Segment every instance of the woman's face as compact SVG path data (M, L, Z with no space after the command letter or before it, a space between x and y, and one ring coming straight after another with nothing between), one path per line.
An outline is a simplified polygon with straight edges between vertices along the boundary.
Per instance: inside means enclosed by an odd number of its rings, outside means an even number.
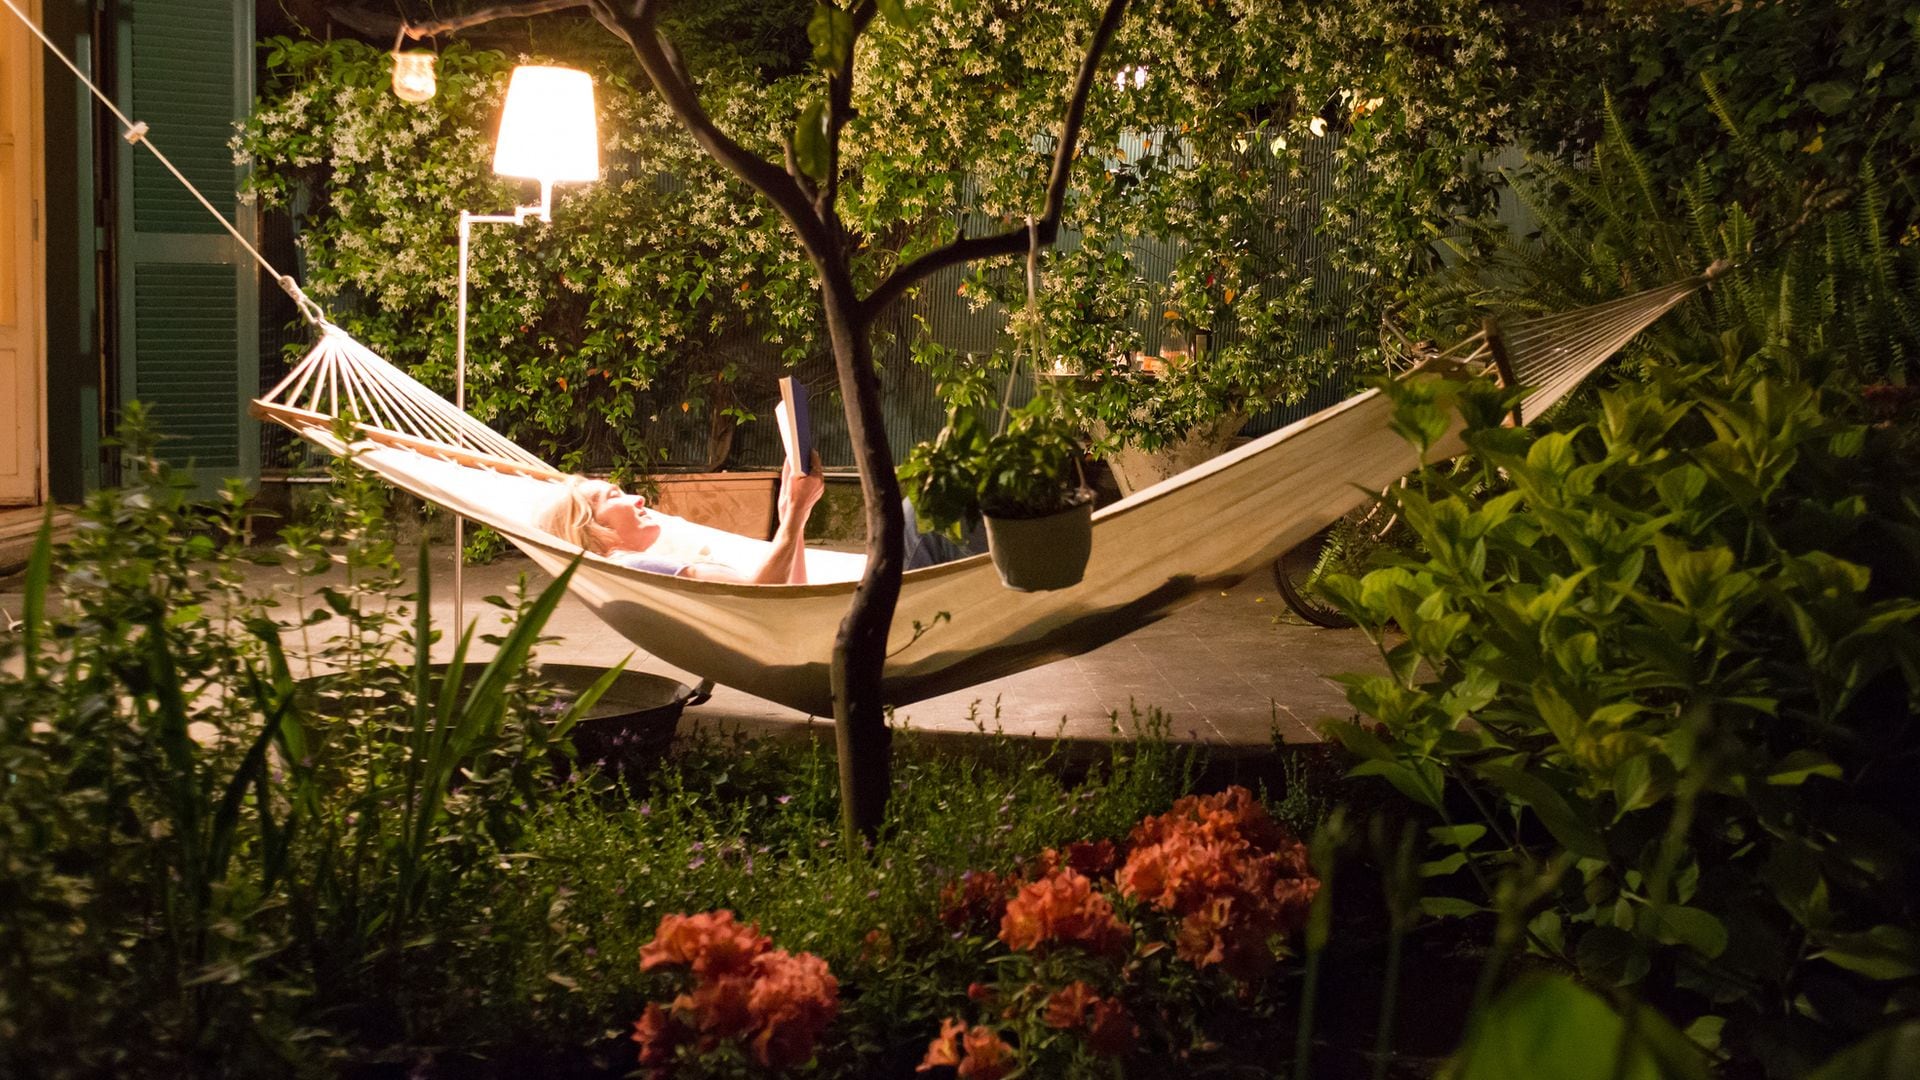
M613 548L624 551L644 551L656 541L662 530L643 513L647 501L641 495L624 493L616 486L603 482L594 482L587 492L596 522L616 533Z

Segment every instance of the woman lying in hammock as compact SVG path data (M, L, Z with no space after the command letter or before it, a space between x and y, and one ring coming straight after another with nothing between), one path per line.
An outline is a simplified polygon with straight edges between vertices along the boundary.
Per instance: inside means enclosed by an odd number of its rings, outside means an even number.
M778 527L769 544L747 541L718 554L684 520L649 509L643 496L626 493L607 481L570 477L554 501L535 516L534 524L557 538L631 568L689 578L750 584L803 584L807 582L804 537L807 518L825 489L819 454L814 453L810 473L798 475L789 461L783 468L778 500Z

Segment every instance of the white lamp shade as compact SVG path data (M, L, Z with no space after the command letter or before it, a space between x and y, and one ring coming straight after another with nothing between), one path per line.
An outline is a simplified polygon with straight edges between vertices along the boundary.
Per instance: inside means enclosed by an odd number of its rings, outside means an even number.
M547 182L598 180L600 174L596 117L591 76L578 70L546 66L519 66L512 72L496 144L493 168L497 175L536 179Z

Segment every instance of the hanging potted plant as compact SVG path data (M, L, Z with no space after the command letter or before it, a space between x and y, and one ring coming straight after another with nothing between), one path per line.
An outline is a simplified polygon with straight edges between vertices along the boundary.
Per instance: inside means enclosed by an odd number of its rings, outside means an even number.
M923 527L958 539L984 519L989 549L1005 586L1020 591L1046 591L1079 583L1092 550L1092 493L1079 477L1077 432L1054 394L1045 391L1021 407L1004 411L999 431L991 430L982 409L964 394L942 387L951 403L946 424L936 438L915 447L898 473Z

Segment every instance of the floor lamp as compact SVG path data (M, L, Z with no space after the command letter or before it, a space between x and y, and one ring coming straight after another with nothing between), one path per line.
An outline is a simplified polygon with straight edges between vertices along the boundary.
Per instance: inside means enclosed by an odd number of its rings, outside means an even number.
M511 214L479 215L463 210L459 215L455 406L465 411L468 274L471 228L476 223L524 224L530 216L550 223L553 185L558 182L585 182L599 179L599 147L591 77L584 72L560 67L522 65L512 72L495 148L493 170L497 175L538 180L541 194L537 205L516 207ZM457 633L464 633L464 518L455 515L454 625Z

